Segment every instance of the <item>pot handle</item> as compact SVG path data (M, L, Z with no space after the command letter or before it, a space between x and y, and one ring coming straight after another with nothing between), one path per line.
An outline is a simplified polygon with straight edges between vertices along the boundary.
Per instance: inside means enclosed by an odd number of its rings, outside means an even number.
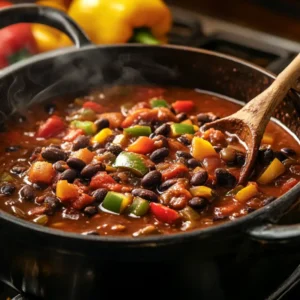
M18 23L38 23L50 26L55 28L63 32L68 35L78 48L91 44L91 42L84 32L82 30L68 15L61 11L53 8L44 6L40 6L33 4L21 4L7 7L0 10L0 29L7 26Z
M300 241L300 224L283 225L271 224L265 224L250 229L246 232L250 237L250 238L261 242L274 243L287 243L291 242Z

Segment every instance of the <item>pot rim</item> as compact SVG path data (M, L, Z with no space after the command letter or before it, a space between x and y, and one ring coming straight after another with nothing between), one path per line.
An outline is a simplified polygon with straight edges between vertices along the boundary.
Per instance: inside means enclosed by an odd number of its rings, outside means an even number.
M217 232L223 232L233 228L238 229L242 224L247 225L256 222L263 221L267 223L271 213L290 197L295 197L300 194L300 183L299 183L286 193L272 202L268 205L235 220L230 220L218 225L210 226L206 228L196 229L190 231L164 235L157 235L141 237L124 236L103 236L83 235L79 233L73 233L48 227L44 227L19 218L6 212L0 210L0 218L31 231L49 235L53 237L94 242L98 243L123 244L135 246L137 245L154 247L160 245L174 243L184 240L188 240L194 238L203 238L211 235ZM49 52L35 56L24 61L19 62L0 71L0 78L12 74L12 73L37 62L52 58L61 55L95 49L114 48L156 48L185 51L186 52L195 52L220 58L232 61L258 71L272 79L276 78L274 74L260 67L239 58L224 54L212 51L185 46L171 45L154 45L128 44L117 44L115 45L88 45L81 48L65 48ZM246 232L245 228L242 229Z

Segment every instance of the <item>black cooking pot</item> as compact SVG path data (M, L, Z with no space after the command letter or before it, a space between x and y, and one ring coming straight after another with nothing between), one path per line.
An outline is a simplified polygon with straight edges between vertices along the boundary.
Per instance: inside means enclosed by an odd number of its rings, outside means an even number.
M2 279L23 292L48 299L92 299L112 297L120 291L129 296L155 295L161 299L163 295L169 296L175 291L177 295L188 299L193 291L202 299L224 299L225 285L229 285L228 276L224 276L221 265L232 271L237 263L250 258L257 244L249 241L254 239L259 241L281 243L295 243L300 241L300 225L277 226L273 224L296 203L300 195L299 183L285 195L263 208L237 220L213 227L189 232L163 236L152 236L140 238L92 236L84 236L38 226L0 211L0 272ZM40 55L14 65L0 71L0 104L2 121L13 112L23 110L29 105L54 97L69 94L87 93L93 88L101 86L128 85L143 85L174 86L207 90L246 102L268 87L275 77L269 72L241 60L218 53L190 48L173 46L149 46L132 44L108 46L97 46L92 44L76 24L63 13L54 9L29 5L23 5L5 9L0 12L0 28L20 21L47 24L65 32L75 43L77 48L68 48ZM300 137L299 117L300 113L298 95L286 98L284 102L278 109L276 115L294 134ZM232 282L238 282L240 273L231 272L231 284L236 296L238 288ZM249 291L240 299L246 299ZM234 299L233 295L228 299Z

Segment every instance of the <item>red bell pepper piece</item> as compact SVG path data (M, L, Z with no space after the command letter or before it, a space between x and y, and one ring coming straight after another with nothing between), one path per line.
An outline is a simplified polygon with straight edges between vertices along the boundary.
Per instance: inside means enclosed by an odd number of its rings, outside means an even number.
M119 192L122 190L122 185L118 184L112 177L105 172L98 172L92 179L90 183L90 187L94 189L102 188L106 188L112 191Z
M128 147L128 151L140 154L146 154L151 152L155 149L155 145L153 140L147 137L140 137Z
M158 203L151 202L150 205L150 210L156 218L160 221L165 223L172 224L179 220L180 216L178 212L163 205Z
M31 29L31 24L22 23L20 24L14 24L0 30L0 68L5 67L12 63L22 59L31 55L37 53L37 49L35 41ZM5 1L0 1L0 8L8 7L12 5L12 3Z
M49 138L54 136L58 134L65 129L65 125L62 119L59 117L55 115L47 119L47 121L43 124L40 127L36 135L38 137L45 138Z
M83 104L83 108L87 108L91 109L95 112L98 113L102 113L104 110L102 105L98 103L90 101L88 101Z
M188 112L192 110L194 107L194 102L189 100L178 100L172 104L172 106L178 114L179 113L184 112Z
M284 193L285 193L291 189L293 187L300 181L294 178L291 178L283 184L281 188L281 192Z
M81 129L72 129L68 131L68 132L63 139L64 141L73 142L78 136L83 135L85 134L83 130Z

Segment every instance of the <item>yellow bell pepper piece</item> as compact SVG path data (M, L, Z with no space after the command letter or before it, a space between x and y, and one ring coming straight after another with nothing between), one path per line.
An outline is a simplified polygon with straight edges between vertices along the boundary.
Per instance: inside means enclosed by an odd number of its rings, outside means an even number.
M261 184L267 184L271 182L285 172L286 170L285 166L283 165L279 159L275 158L267 168L258 179L257 182Z
M274 142L274 138L271 134L265 133L263 136L262 141L261 139L261 144L263 144L272 145Z
M192 121L189 119L185 120L180 123L183 124L193 125Z
M84 149L81 149L73 153L72 156L73 157L80 159L86 163L87 164L89 164L93 159L95 155L96 154L92 152L86 148L82 148Z
M133 30L137 28L148 28L156 39L166 41L166 35L169 31L171 27L171 14L166 4L161 0L78 0L74 0L71 4L68 13L83 29L92 41L97 44L111 44L128 42L133 35ZM60 44L66 46L71 43L67 39L63 38Z
M105 128L103 129L97 134L92 138L92 143L103 143L109 136L113 135L113 134L112 130L108 128Z
M211 188L204 186L198 186L190 188L190 190L191 194L195 197L199 197L210 198L213 194L213 192Z
M207 141L199 137L194 137L192 141L192 154L195 159L202 160L210 156L218 156L217 152L215 150L209 141Z
M63 201L70 199L76 199L79 195L78 188L76 185L68 183L68 181L66 180L60 180L57 182L56 189L56 196L62 200Z
M245 187L243 188L235 195L235 199L239 201L240 202L245 202L252 198L253 197L259 193L257 192L259 192L256 184L254 183L250 183Z
M61 38L62 38L62 34L60 31L53 28L52 27L40 24L32 24L32 32L36 42L37 46L39 52L44 52L53 50L59 47L59 43ZM37 1L36 4L44 6L54 7L53 8L61 10L65 12L67 11L67 7L65 1L63 0L54 1L48 0L44 0L46 1Z

